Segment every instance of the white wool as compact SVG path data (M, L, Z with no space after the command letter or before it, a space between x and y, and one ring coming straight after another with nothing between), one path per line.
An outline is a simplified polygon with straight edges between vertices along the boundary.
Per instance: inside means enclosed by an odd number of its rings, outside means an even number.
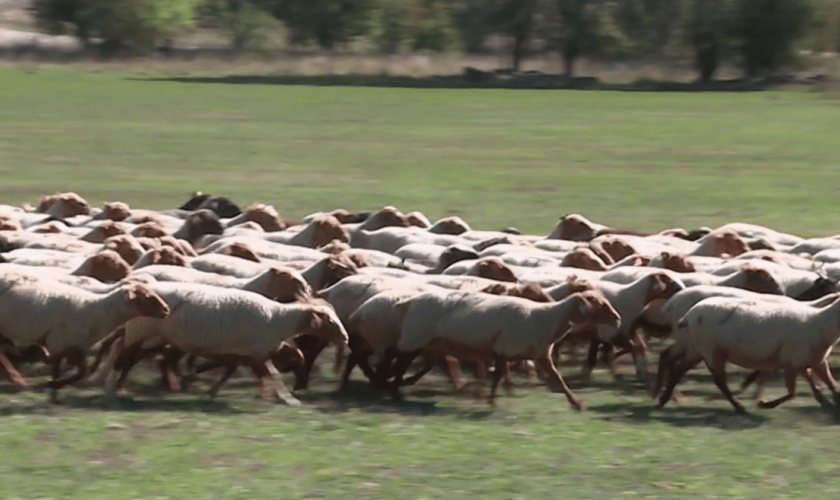
M799 370L820 364L824 360L840 337L840 300L824 307L815 307L795 302L776 303L753 299L739 299L727 297L713 297L702 300L692 307L678 323L687 325L690 342L698 356L710 363L715 355L723 355L726 361L748 369L769 371L784 368Z
M543 304L516 297L490 295L456 291L450 292L431 291L419 293L399 302L396 307L406 307L402 331L397 350L404 352L419 351L436 339L448 339L472 351L477 358L486 359L498 354L510 358L522 358L531 359L546 355L550 345L559 340L568 329L573 308L578 307L585 311L586 307L577 293L559 302Z
M810 271L816 271L821 265L821 263L811 259L789 253L762 249L748 252L733 258L733 260L744 260L748 261L774 259L780 263L790 268L794 269Z
M760 259L756 259L749 262L750 265L756 267L764 269L771 273L783 287L785 294L792 297L797 297L811 288L820 278L819 273L790 268L784 265ZM709 271L712 274L719 276L726 275L732 272L740 266L743 265L743 261L734 260Z
M169 282L153 284L149 286L170 305L172 312L166 319L138 318L126 324L125 346L157 338L186 352L201 356L207 356L227 354L245 356L258 361L266 359L270 353L280 346L281 342L303 333L299 328L307 326L306 318L314 311L327 315L346 341L346 331L330 306L296 303L284 305L252 292L198 284Z
M594 271L584 269L569 267L541 267L537 268L521 267L512 267L518 278L518 282L523 284L532 283L540 284L544 288L548 288L562 283L572 276L594 280L602 279L600 278L606 274L604 272Z
M374 231L360 230L354 233L351 243L352 247L377 250L392 254L405 245L413 243L418 243L448 246L459 244L469 246L471 242L457 236L431 233L424 229L416 227L387 227Z
M251 249L258 257L280 261L307 260L317 260L323 256L323 253L317 250L301 246L273 242L260 238L238 236L234 237L229 237L225 236L217 240L203 248L200 252L202 254L221 253L229 246L233 244L240 244L245 245Z
M797 236L780 232L761 226L745 223L729 223L718 228L718 230L730 230L734 231L744 238L749 239L763 239L771 243L776 247L792 247L804 240Z
M158 281L167 282L177 282L210 285L225 288L233 288L253 292L274 299L271 288L272 276L268 269L251 278L239 278L200 271L195 269L164 265L152 265L135 272L131 276L140 276L149 275ZM300 282L302 288L306 289L307 293L311 293L311 287L299 273L289 269L283 269L291 274L295 280Z
M814 255L822 251L829 250L840 250L840 239L830 237L828 238L815 238L804 240L800 242L788 250L787 252L794 255L805 254Z
M0 274L0 317L0 332L18 346L27 346L42 343L52 355L60 355L70 348L77 347L86 352L95 344L127 321L142 315L141 311L129 302L122 286L104 294L94 293L38 275L3 270Z

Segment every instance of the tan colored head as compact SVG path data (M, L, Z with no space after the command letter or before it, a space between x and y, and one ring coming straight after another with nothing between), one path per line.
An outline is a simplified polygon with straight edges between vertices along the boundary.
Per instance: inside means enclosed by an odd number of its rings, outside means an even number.
M135 282L126 284L122 289L128 302L134 306L140 312L142 316L162 319L167 317L170 313L170 309L166 302L146 285Z
M129 235L122 234L107 238L104 242L104 248L110 250L114 251L120 255L129 265L133 265L143 254L143 248L141 243L133 238Z
M604 271L608 269L604 262L600 259L586 246L579 246L565 255L561 263L561 266L568 267L572 267L597 271Z
M536 302L544 303L553 302L555 301L538 283L528 283L526 284L519 284L510 288L507 294L511 296L520 297Z
M678 282L664 272L651 273L651 274L644 278L648 283L645 300L645 305L657 299L667 299L686 287L683 284Z
M197 254L192 246L189 242L175 238L171 236L162 236L156 239L160 244L161 247L169 247L185 256L196 256Z
M745 280L744 289L759 293L779 295L784 295L784 291L780 284L768 270L748 263L746 263L740 267L740 271L744 274Z
M667 229L659 233L660 235L665 236L674 237L682 239L688 239L688 233L685 229L681 228L674 228L672 229Z
M253 204L245 209L245 211L249 220L258 224L264 231L268 232L281 231L287 228L286 224L273 206L261 204Z
M19 231L22 229L17 220L5 215L0 215L0 231Z
M125 234L128 232L127 228L123 223L107 220L102 222L92 230L81 238L81 240L96 243L103 243L107 238L119 235Z
M303 334L311 334L329 343L334 343L338 345L347 345L348 341L348 334L341 322L336 315L334 309L323 301L324 305L309 304L307 314L304 315L298 329L298 333Z
M286 342L282 342L279 348L270 354L270 359L280 373L296 372L304 366L304 356L300 349Z
M665 251L660 254L663 269L667 269L679 273L697 272L696 266L690 261L686 255L682 254L677 254Z
M480 256L478 252L472 249L462 245L453 245L446 248L441 254L438 261L438 269L442 270L447 268L453 264L462 260L479 259Z
M621 319L619 314L604 295L598 291L584 291L570 296L568 300L573 300L573 305L570 318L573 323L601 325L619 329L621 325ZM611 339L601 339L608 341Z
M500 259L496 257L487 257L481 259L477 262L475 276L499 281L517 283L517 279L516 275L512 269Z
M148 221L139 224L133 228L129 233L136 237L157 238L170 234L165 228L165 227L158 222L152 221Z
M617 236L609 236L611 237L604 238L600 245L604 252L610 255L615 262L637 253L636 249L632 245L622 238Z
M596 236L598 229L588 220L584 217L578 214L567 214L560 218L557 225L552 233L553 236L558 239L574 241L588 241Z
M350 223L354 219L354 214L345 209L341 208L339 209L335 209L328 214L335 218L342 224Z
M90 215L90 206L82 197L75 193L71 192L66 192L45 196L39 199L39 203L36 211L40 213L48 213L56 217L63 218L73 217L77 215Z
M104 218L114 221L122 221L131 216L131 212L130 208L126 203L120 202L104 202L103 214Z
M346 243L350 242L349 233L335 217L329 216L317 218L310 223L309 228L311 232L309 244L310 248L317 248L328 244L334 240Z
M261 258L255 253L251 247L246 244L238 242L233 242L225 247L222 252L225 255L231 256L254 262L262 262Z
M312 295L312 290L310 285L299 273L289 269L284 269L276 267L271 267L266 272L269 278L268 290L268 296L279 302L287 303L297 301Z
M360 227L368 231L372 231L386 227L408 227L409 225L404 215L396 208L392 206L386 206L374 214L364 222L362 223Z
M54 234L63 233L65 225L57 221L51 221L44 224L40 224L31 230L33 232L41 234Z
M406 221L410 226L424 228L422 229L427 229L431 227L430 221L422 213L414 211L405 215Z
M347 277L358 274L355 264L343 254L342 254L327 257L323 269L323 275L321 281L322 285L321 288L326 288Z
M438 234L459 235L471 230L470 226L463 220L460 217L454 216L452 217L448 217L438 220L428 231L432 233Z
M129 275L132 271L131 267L119 254L114 251L105 249L87 258L82 267L83 271L81 275L88 276L98 280L104 283L116 283Z
M182 254L172 247L165 246L160 249L154 251L156 256L154 263L160 265L167 265L183 267L187 267L188 263L186 259Z

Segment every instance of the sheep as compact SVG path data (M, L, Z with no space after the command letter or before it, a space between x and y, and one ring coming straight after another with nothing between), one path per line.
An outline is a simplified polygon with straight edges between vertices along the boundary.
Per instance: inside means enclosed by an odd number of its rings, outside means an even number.
M95 243L103 243L108 238L119 235L126 234L128 231L126 225L118 222L109 221L105 221L89 231L80 237L79 240Z
M457 236L442 234L437 234L415 227L400 228L394 227L386 227L373 231L359 230L355 232L350 243L353 247L358 248L377 250L391 254L395 254L398 249L410 243L420 243L447 246L459 244L468 246L469 242Z
M169 235L167 228L156 222L151 221L147 222L144 222L135 226L130 232L131 235L140 238L140 237L151 238L158 238Z
M720 230L731 230L737 232L742 238L749 239L762 239L769 242L779 249L793 247L804 240L800 237L785 233L781 233L771 229L753 224L741 223L730 223L718 228Z
M193 211L204 209L210 210L220 217L227 218L236 217L242 213L241 208L234 202L230 198L202 193L199 191L192 195L190 199L178 209L180 210Z
M355 263L356 267L378 266L382 267L399 264L401 260L394 256L381 252L373 250L357 249L352 248L346 243L335 240L329 244L316 249L321 252L336 255L343 254Z
M796 397L795 382L798 374L804 375L814 390L815 399L822 403L823 399L814 386L813 375L819 376L831 391L836 403L840 407L840 397L836 390L836 383L830 372L827 359L833 347L840 339L840 299L824 307L816 308L797 303L769 303L758 300L711 297L698 302L678 321L678 328L688 328L688 338L697 359L705 362L715 383L739 414L747 413L744 407L727 387L725 366L727 362L753 370L783 370L788 394L771 401L759 400L758 408L773 408ZM668 387L659 402L660 407L670 399L670 392L688 368L697 363L694 359L683 359L681 368L671 374Z
M416 211L405 214L406 222L408 222L409 226L419 227L425 229L430 228L432 224L426 216L420 212Z
M548 373L552 382L565 394L573 408L582 410L583 404L572 392L557 371L549 354L550 346L567 332L571 324L592 322L598 325L606 325L616 329L620 327L619 315L602 294L595 292L576 293L559 302L546 304L533 302L522 298L460 292L423 292L396 303L395 307L405 311L402 326L402 334L396 348L398 355L394 368L395 380L392 386L392 395L398 398L399 383L407 366L420 352L450 354L457 352L459 358L495 359L497 367L506 367L509 360L522 359L535 359L538 365ZM490 402L495 405L495 390L505 370L495 370L491 387Z
M311 248L317 248L327 244L334 240L338 240L344 242L350 242L350 237L348 232L335 217L329 216L323 216L315 219L300 230L296 232L285 231L269 233L264 234L264 239L268 241Z
M38 213L44 213L62 219L72 217L76 215L90 215L91 208L87 201L77 194L72 192L66 192L64 193L58 193L54 195L47 195L40 198L37 207L33 210Z
M152 265L164 265L185 267L189 264L187 258L180 254L170 247L163 247L159 249L150 250L142 255L132 267L134 269L140 269Z
M696 241L697 247L689 254L696 256L719 257L726 255L735 256L742 254L750 250L749 246L743 238L736 232L732 230L722 229L716 229Z
M784 294L802 300L811 300L839 290L835 282L816 272L793 269L781 264L760 259L756 259L742 265L748 265L752 268L762 270L772 275L781 285ZM722 265L709 271L712 275L721 276L727 274L742 264L736 260Z
M446 268L443 272L444 275L469 275L506 282L517 283L517 277L513 270L497 257L488 257L472 261L461 261Z
M254 253L261 258L270 259L280 261L303 260L316 260L322 257L322 252L302 246L283 244L270 242L260 238L239 236L233 237L226 236L208 245L200 250L200 255L205 255L213 253L224 253L225 249L233 245L247 246Z
M227 227L233 227L249 221L255 222L263 230L267 232L281 231L286 229L288 226L285 222L279 215L274 206L255 203L246 208L243 213L228 220L225 225Z
M74 269L66 269L62 267L44 266L30 266L15 264L2 264L3 269L15 270L27 272L34 272L44 276L58 276L62 275L85 276L91 277L105 283L113 283L127 277L131 272L131 268L117 253L110 250L104 250L98 253L89 256Z
M346 345L347 333L331 306L322 301L316 302L281 304L251 292L196 284L174 283L159 283L150 287L172 306L172 313L165 319L136 318L126 324L117 345L121 357L128 357L132 350L151 339L170 344L178 350L199 356L225 360L226 371L221 380L210 389L209 394L213 397L241 362L249 364L260 381L261 396L268 397L263 390L268 376L273 376L276 395L291 405L301 404L286 389L271 359L283 341L307 333L329 342ZM116 395L118 356L108 377L107 393L110 399Z
M454 216L452 217L446 217L435 222L428 230L431 233L437 234L460 235L471 230L470 226L460 217Z
M827 238L814 238L801 241L788 250L787 252L794 255L804 254L813 255L826 250L836 250L840 249L840 239L831 237Z
M192 243L205 235L212 234L216 234L220 235L224 232L224 228L221 224L219 217L216 213L208 209L199 209L188 216L179 229L171 234L172 237Z
M723 297L743 299L760 300L766 303L772 303L787 304L796 303L795 299L781 295L767 295L731 287L708 285L702 285L688 288L679 292L669 299L661 308L661 314L670 333L674 335L678 347L670 347L664 350L660 355L658 372L652 391L652 396L655 397L660 393L667 371L674 360L681 353L682 349L679 345L684 339L685 332L679 330L677 326L678 322L694 305L707 298L714 297ZM813 307L821 307L830 303L839 298L840 294L835 294L811 301L799 303ZM744 388L749 384L745 382Z
M409 227L410 225L406 219L404 214L395 207L391 206L385 206L360 223L352 224L345 224L345 228L348 230L351 241L354 233L359 230L374 231L386 227Z
M49 362L53 367L53 376L48 385L51 389L51 401L57 401L57 389L82 379L87 375L86 355L93 345L123 324L138 317L165 318L171 311L166 302L146 285L135 282L129 283L106 294L96 294L40 276L3 270L0 275L0 337L20 346L43 345L49 354ZM77 367L77 373L64 379L59 379L61 359ZM15 369L8 373L10 382L25 386L25 381ZM0 358L4 357L1 343Z
M664 273L656 273L641 278L632 283L624 285L603 281L598 281L593 284L604 294L621 317L621 322L625 327L624 331L608 332L606 327L601 327L597 332L588 327L573 327L569 333L570 337L590 340L589 355L581 371L587 381L594 366L599 346L605 345L608 355L612 350L612 345L600 339L610 338L620 342L632 352L637 375L640 379L646 374L645 355L646 347L641 337L636 330L630 329L647 305L656 300L667 300L686 286ZM558 288L548 290L555 299L559 299ZM609 366L615 377L614 365L611 360Z

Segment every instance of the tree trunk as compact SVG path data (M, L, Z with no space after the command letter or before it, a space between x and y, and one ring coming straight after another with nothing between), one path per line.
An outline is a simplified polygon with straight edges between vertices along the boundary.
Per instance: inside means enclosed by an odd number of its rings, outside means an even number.
M569 78L573 77L574 62L578 57L580 53L579 42L576 37L571 37L564 40L562 44L562 54L564 73Z
M700 81L706 83L712 80L718 66L717 41L714 35L708 32L702 32L694 36L694 43L696 63L697 69L700 74Z
M513 58L513 70L516 72L520 71L521 63L524 56L526 37L523 33L518 33L514 35Z

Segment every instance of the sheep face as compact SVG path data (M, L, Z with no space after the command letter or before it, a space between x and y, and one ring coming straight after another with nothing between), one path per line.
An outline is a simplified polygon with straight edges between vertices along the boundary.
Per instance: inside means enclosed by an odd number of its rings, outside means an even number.
M608 269L601 260L587 247L580 247L568 253L564 258L562 262L562 266L573 267L596 271L605 271Z
M342 224L351 223L354 219L354 214L345 209L336 209L328 213L332 216L338 220Z
M754 267L746 263L741 269L745 276L745 283L743 288L747 290L760 293L780 295L784 295L784 291L779 283L769 271L765 269Z
M361 227L366 230L371 231L387 227L410 227L404 215L392 206L386 206L363 223Z
M588 291L573 295L574 301L570 319L572 323L602 325L609 328L603 330L610 332L611 337L615 335L621 325L621 319L619 314L604 295L600 292ZM608 338L601 339L607 341L612 340ZM602 329L599 329L599 334Z
M208 209L201 209L187 216L186 222L189 227L190 240L193 240L207 234L222 234L224 229L216 213Z
M32 231L40 234L55 234L63 232L64 225L59 222L55 221L50 221L49 223L39 225Z
M347 345L348 341L348 334L344 327L330 306L315 305L304 318L304 320L299 331L302 334L310 334L329 343L334 343L338 345Z
M347 277L357 274L357 271L350 261L342 255L329 257L324 268L324 275L322 280L323 286L322 288L330 287L339 281Z
M304 355L299 349L285 342L283 342L277 350L271 353L270 357L277 370L282 373L293 372L299 371L304 365Z
M683 273L696 272L697 270L695 265L691 262L688 259L685 255L679 254L673 254L669 252L662 252L660 256L663 268L676 272Z
M645 267L649 265L651 261L650 257L642 255L635 255L630 262L630 266L635 267Z
M137 237L136 239L137 241L143 249L143 250L147 251L161 248L161 244L159 240L151 238L145 237Z
M251 206L246 209L246 212L250 220L256 223L266 232L272 232L285 230L287 226L274 207L266 205L257 204Z
M159 238L168 235L168 233L164 228L164 227L157 222L153 221L148 221L137 225L136 227L131 230L131 234L136 237Z
M508 295L518 297L525 298L532 301L546 303L555 301L539 284L533 283L529 283L527 284L514 286L508 290Z
M454 245L446 248L441 254L438 261L438 267L443 270L455 263L463 260L472 259L478 259L480 255L476 251L466 247L458 245Z
M497 258L487 258L485 259L481 259L477 264L476 275L483 278L493 279L499 281L517 283L517 278L514 272L504 262Z
M89 265L86 275L105 283L115 283L125 278L131 273L132 269L128 264L118 253L109 250L105 250L88 258L87 262Z
M770 243L763 239L755 239L747 241L747 244L750 250L765 250L776 251L776 248Z
M657 299L668 299L686 287L664 273L654 273L647 277L648 283L645 299L645 305Z
M86 201L76 193L68 192L49 196L45 196L40 199L36 211L40 213L49 213L57 217L63 218L67 218L79 215L90 215L90 207Z
M96 243L103 243L107 238L127 233L128 232L126 228L122 223L111 221L104 221L89 233L80 238L84 241Z
M105 240L104 245L106 249L113 251L120 255L129 265L133 265L142 256L143 252L142 244L134 241L126 235L116 235Z
M105 202L104 207L103 214L105 218L114 221L122 221L131 216L131 210L127 204L120 202L113 202L109 203Z
M431 228L431 223L422 213L418 212L412 212L405 215L405 219L409 226L418 227L425 229Z
M170 247L163 247L157 250L150 250L151 254L150 263L158 265L169 265L183 267L187 267L188 263L184 256L179 253L174 249Z
M15 220L8 217L0 216L0 231L20 231L21 227Z
M793 298L800 301L812 301L840 291L837 283L820 275L810 288L798 296Z
M166 318L170 313L170 309L167 303L157 294L145 285L135 282L133 282L125 286L124 291L127 300L144 316L155 318Z
M260 257L247 245L235 242L224 248L222 254L235 257L254 262L261 262Z
M348 232L335 218L331 217L314 220L311 224L312 232L312 239L311 243L314 248L323 246L335 240L346 243L349 243L350 240Z
M675 228L669 229L663 231L658 234L665 236L673 237L683 239L688 239L688 233L685 229L679 228Z
M577 214L568 214L560 218L556 230L557 238L562 240L579 241L588 241L592 239L596 236L597 231L588 220Z
M448 217L438 220L432 227L428 229L429 232L437 234L459 235L471 229L460 217Z
M286 303L295 301L312 295L312 290L309 284L298 274L280 268L272 267L267 271L269 275L268 295L278 301Z

